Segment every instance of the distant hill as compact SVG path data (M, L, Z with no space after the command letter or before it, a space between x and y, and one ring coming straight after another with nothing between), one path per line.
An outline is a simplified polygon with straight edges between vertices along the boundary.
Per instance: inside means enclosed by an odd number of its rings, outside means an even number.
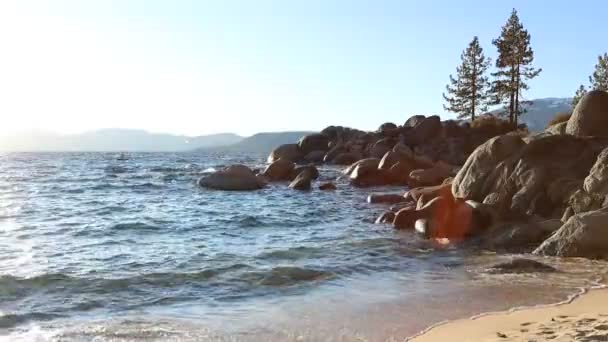
M103 129L94 131L71 135L64 135L35 132L17 134L10 136L0 137L0 150L5 151L127 151L131 152L140 151L188 151L196 148L229 145L242 141L243 137L230 133L226 133L192 137L187 136L147 132L143 130L121 129Z
M541 99L536 99L531 101L531 104L525 107L527 112L520 117L519 121L526 124L531 132L536 132L544 130L547 124L557 113L564 112L571 112L572 108L571 104L572 98L543 98ZM495 110L490 113L496 114L503 110Z
M205 148L201 148L197 150L216 152L238 152L263 154L270 153L273 149L282 144L295 143L303 136L315 132L305 131L291 131L289 132L277 132L259 133L243 139L236 143L225 146Z

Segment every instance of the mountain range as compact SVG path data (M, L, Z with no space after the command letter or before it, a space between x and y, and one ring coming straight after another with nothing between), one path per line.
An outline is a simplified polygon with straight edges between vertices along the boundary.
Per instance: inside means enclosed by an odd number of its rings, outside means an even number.
M200 151L217 152L268 153L275 147L282 144L296 142L304 135L311 133L306 131L272 132L255 134L249 137L244 137L231 133L225 133L192 137L160 133L151 133L143 130L123 129L103 129L79 134L65 135L36 132L0 136L0 151L122 151L126 152L145 151L175 152L196 150ZM527 112L520 117L520 121L526 124L531 132L542 131L550 120L558 113L571 111L571 98L544 98L530 101L526 108ZM501 110L495 110L490 113L497 114Z
M123 129L103 129L79 134L66 135L38 132L23 133L0 137L0 151L126 151L130 152L143 151L187 151L203 147L231 145L240 141L244 138L232 133L224 133L193 137L160 133L151 133L143 130Z
M543 98L533 100L527 105L524 106L526 112L519 117L519 122L526 124L530 132L538 132L544 130L548 122L558 113L572 112L572 98ZM496 114L503 111L501 109L490 112Z

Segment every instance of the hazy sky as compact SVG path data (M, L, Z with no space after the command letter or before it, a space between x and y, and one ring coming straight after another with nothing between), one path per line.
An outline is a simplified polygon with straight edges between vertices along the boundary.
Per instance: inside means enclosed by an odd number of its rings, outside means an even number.
M443 113L441 96L450 73L454 73L460 54L474 35L478 35L487 54L494 59L496 51L491 44L514 7L519 10L521 19L531 34L537 65L545 70L532 84L527 98L571 96L579 84L586 82L599 54L608 50L607 1L507 1L305 0L180 1L128 0L38 0L1 0L0 8L0 132L31 129L70 133L105 127L140 128L152 131L195 135L228 131L245 134L261 131L320 129L333 123L365 129L375 128L384 121L403 122L412 114Z

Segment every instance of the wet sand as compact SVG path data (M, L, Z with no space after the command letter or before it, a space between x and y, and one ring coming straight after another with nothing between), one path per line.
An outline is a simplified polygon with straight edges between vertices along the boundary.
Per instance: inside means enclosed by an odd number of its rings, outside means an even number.
M594 289L576 298L570 302L552 305L499 313L484 314L470 319L462 319L438 325L429 329L420 335L408 340L413 342L466 341L597 341L608 341L608 289Z

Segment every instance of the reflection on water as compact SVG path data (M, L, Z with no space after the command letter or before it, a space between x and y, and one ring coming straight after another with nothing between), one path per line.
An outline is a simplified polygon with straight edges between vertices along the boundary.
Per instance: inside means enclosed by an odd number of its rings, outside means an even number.
M397 232L386 226L371 224L383 207L364 203L369 190L352 189L339 179L337 192L295 192L278 183L266 189L250 193L209 191L196 188L196 179L203 173L236 162L263 164L263 156L257 159L193 154L133 154L130 160L117 162L112 154L94 153L41 154L9 154L0 156L0 334L6 340L51 340L58 337L68 341L193 340L277 340L333 341L402 339L433 323L485 311L562 300L581 287L590 286L604 271L605 264L581 260L548 260L563 272L546 275L488 275L483 270L504 256L487 255L457 247L438 248L409 232ZM325 168L321 176L330 180L340 175L339 169Z

